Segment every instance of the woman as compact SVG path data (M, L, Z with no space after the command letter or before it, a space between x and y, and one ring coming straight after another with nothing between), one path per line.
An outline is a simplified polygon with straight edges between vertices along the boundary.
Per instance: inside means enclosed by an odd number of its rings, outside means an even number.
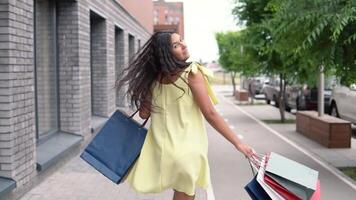
M218 101L206 77L212 76L211 72L199 64L194 62L190 63L185 61L189 58L189 53L186 45L178 33L168 31L162 31L154 34L138 53L125 71L126 76L117 85L122 87L124 83L128 84L127 94L131 101L139 110L139 114L142 119L151 118L151 123L140 156L126 178L135 191L143 193L155 193L170 188L174 190L173 200L189 200L194 199L196 187L207 188L210 184L210 173L207 156L208 150L208 142L203 117L222 135L247 157L254 156L252 149L240 141L213 107Z

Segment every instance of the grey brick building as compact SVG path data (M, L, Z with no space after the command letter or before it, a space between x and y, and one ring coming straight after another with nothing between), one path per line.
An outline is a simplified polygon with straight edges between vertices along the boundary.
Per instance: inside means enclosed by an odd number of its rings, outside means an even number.
M114 88L115 80L119 77L124 66L128 63L129 59L152 34L152 0L0 0L0 199L17 199L47 176L69 157L74 152L78 153L90 140L95 132L118 107L126 106L126 100L122 98L122 92L116 92ZM140 11L133 5L139 2L142 7Z

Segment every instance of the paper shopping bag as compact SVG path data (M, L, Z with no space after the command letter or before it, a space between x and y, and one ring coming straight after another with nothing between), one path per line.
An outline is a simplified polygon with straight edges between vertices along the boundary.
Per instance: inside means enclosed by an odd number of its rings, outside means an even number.
M321 199L320 195L321 196L320 184L320 180L317 181L317 186L316 190L312 196L310 200L320 200Z
M279 184L267 175L265 174L264 178L264 182L267 184L274 190L284 198L284 199L289 200L300 200L302 199L292 193L288 190Z
M137 113L137 110L132 116L128 117L119 110L117 110L104 125L103 127L84 150L80 156L84 160L109 179L115 183L120 183L123 179L140 154L147 132L147 130L143 127L147 120L141 125L132 119L133 115Z
M309 200L316 190L318 178L318 172L310 168L295 161L291 160L276 153L272 152L269 157L266 168L266 175L267 175L279 184L300 198L304 200Z
M266 155L262 158L256 179L259 184L264 190L272 200L285 200L280 194L271 187L264 181L265 173L266 162L268 161L268 156Z
M245 187L245 189L248 193L252 200L271 200L271 199L267 193L265 191L259 184L256 179L256 175Z

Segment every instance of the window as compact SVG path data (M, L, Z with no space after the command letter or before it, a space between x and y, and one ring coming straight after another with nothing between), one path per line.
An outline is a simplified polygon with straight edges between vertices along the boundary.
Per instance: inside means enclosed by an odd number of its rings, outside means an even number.
M36 107L36 116L37 130L36 137L39 139L45 136L58 131L59 119L58 82L56 53L56 9L54 0L36 0L35 3L35 53L35 75Z
M115 27L115 79L116 81L121 80L123 73L122 73L124 66L124 55L125 57L124 50L124 32L121 28L117 27ZM123 90L116 90L116 106L121 107L125 106L125 100L124 95L125 91Z
M135 53L135 37L133 35L129 34L128 42L129 52L129 62L131 62Z

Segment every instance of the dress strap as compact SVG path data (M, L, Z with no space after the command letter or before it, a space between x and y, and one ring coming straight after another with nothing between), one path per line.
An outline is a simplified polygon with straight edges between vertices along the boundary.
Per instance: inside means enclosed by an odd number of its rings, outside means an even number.
M196 62L192 62L186 69L185 71L188 72L187 74L186 72L186 78L188 77L189 72L191 72L194 74L195 74L199 71L198 70L203 74L204 80L208 93L209 96L213 104L215 105L219 103L218 98L217 98L215 93L214 90L213 90L208 78L213 78L214 76L213 72L200 64Z

